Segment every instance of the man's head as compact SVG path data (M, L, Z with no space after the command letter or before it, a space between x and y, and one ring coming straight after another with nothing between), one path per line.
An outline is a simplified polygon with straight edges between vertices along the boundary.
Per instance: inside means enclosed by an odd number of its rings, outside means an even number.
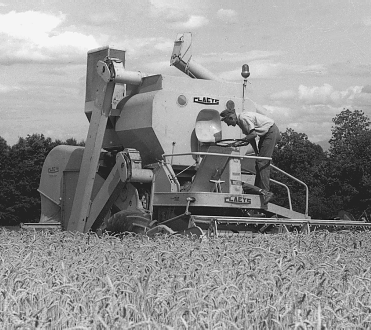
M228 126L233 125L231 126L236 126L237 122L237 117L236 113L234 109L228 109L227 107L227 109L223 111L220 113L221 119L221 121L224 121Z

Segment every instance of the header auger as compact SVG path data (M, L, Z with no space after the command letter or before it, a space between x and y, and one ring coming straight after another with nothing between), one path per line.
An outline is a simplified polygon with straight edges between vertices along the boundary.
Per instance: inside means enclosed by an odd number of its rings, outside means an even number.
M270 203L265 206L261 195L243 194L242 182L254 182L254 165L256 157L252 152L251 146L240 144L241 132L221 122L219 114L224 110L227 103L233 101L236 112L256 111L255 103L247 97L245 89L249 66L243 65L244 84L224 81L193 61L191 53L191 33L177 35L170 63L191 77L176 77L159 74L152 75L125 70L125 51L107 47L90 51L87 58L85 113L90 123L85 147L67 146L58 146L49 153L43 167L39 190L41 197L41 217L39 226L60 225L64 230L81 232L98 231L123 232L127 231L152 235L159 232L201 235L204 231L213 236L225 231L236 233L247 232L260 233L297 230L304 233L319 227L346 227L366 228L371 224L357 221L313 220L308 213L308 189L304 182L287 175L302 184L307 194L305 212L301 213L292 209L290 193L287 187L290 208L286 208ZM284 184L271 180L276 184Z

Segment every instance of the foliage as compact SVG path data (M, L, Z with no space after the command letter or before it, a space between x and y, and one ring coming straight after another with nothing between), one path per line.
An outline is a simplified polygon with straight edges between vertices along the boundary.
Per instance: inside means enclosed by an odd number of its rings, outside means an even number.
M281 141L278 143L273 156L273 163L279 168L307 184L310 192L310 208L312 216L318 218L324 211L325 200L321 195L325 183L322 170L323 163L326 162L327 156L322 147L309 141L307 135L303 133L298 133L288 127L285 132L281 134ZM293 205L294 210L305 212L305 187L292 179L274 170L273 178L285 184L290 188ZM277 195L275 202L281 205L288 207L286 189L276 185L273 185L272 189Z
M0 218L1 220L4 216L5 211L9 194L9 168L10 170L9 162L9 158L10 146L7 145L6 141L2 138L0 136Z
M370 313L371 299L369 291L371 260L371 242L369 233L337 233L317 232L307 236L290 234L269 236L263 235L243 237L239 236L192 241L184 237L162 236L151 239L144 237L127 236L121 240L115 237L98 238L88 234L20 232L1 231L0 236L0 256L8 256L0 260L0 327L5 329L219 329L366 329L371 327Z
M296 177L308 185L310 193L309 203L310 215L314 218L326 219L336 217L338 212L344 209L354 214L357 219L371 203L371 140L370 119L360 110L351 111L347 109L338 114L333 120L335 125L332 129L332 135L329 152L324 152L320 146L310 142L305 134L296 132L289 128L282 135L282 139L277 146L273 158L274 164L288 173ZM303 212L303 206L305 202L304 190L302 186L296 184L276 172L273 177L288 185L292 191L294 209ZM277 195L276 202L281 205L289 206L285 200L286 193L283 188L273 187L274 191Z
M326 195L339 207L345 208L358 217L371 203L371 138L370 121L361 110L352 111L348 110L344 110L332 120L335 125L332 129L332 137L330 141L329 160L326 167L327 178Z
M15 225L21 222L37 222L40 216L40 198L37 190L44 161L51 149L60 144L83 145L83 142L77 143L75 139L69 139L64 142L59 140L53 141L41 134L27 135L27 138L19 138L18 142L11 147L7 145L5 140L0 137L0 143L1 171L0 175L1 179L0 188L0 225Z

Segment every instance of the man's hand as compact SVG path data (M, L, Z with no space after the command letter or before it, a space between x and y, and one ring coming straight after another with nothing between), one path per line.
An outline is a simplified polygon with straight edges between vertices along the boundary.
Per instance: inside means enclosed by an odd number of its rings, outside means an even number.
M259 152L256 142L256 140L254 139L250 141L250 143L254 151L256 156L258 156Z
M244 137L244 140L251 142L253 139L254 141L257 136L256 132L254 131L256 130L252 130L249 134Z

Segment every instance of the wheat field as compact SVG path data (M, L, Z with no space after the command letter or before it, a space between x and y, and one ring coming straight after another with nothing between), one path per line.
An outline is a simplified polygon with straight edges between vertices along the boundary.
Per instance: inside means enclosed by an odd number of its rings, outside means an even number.
M287 329L366 329L371 327L371 234L367 232L315 232L308 235L292 234L224 237L192 240L184 237L170 236L160 236L150 239L144 236L98 237L94 235L60 232L12 231L1 229L0 234L0 329Z

